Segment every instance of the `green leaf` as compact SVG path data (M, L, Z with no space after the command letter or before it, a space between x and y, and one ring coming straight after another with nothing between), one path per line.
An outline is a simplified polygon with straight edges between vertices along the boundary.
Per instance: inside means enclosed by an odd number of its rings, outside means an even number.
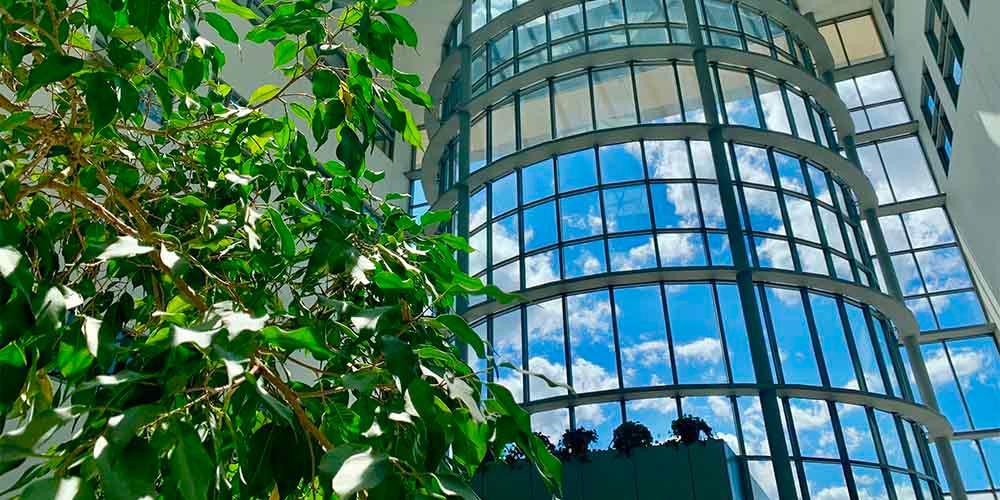
M118 97L114 87L108 79L98 76L87 78L86 101L95 130L102 129L113 121L117 113L118 107Z
M183 72L183 80L185 88L189 90L195 90L200 84L204 77L205 65L203 59L194 55L190 55L184 65L182 70Z
M281 89L277 86L268 84L259 87L253 91L249 100L249 105L252 106L265 102L277 96Z
M43 86L62 81L66 79L83 68L84 61L75 57L56 54L51 54L42 62L32 67L28 74L27 84L18 92L18 100L22 101L26 99Z
M272 208L268 208L268 214L274 228L280 238L282 255L287 258L291 258L295 256L296 250L294 237L280 214Z
M133 237L129 236L122 236L113 243L105 248L103 252L96 258L100 261L105 261L120 258L132 257L152 252L156 248L142 245Z
M380 288L387 289L413 289L413 284L411 280L404 280L394 273L385 271L380 271L373 278L375 282Z
M323 99L335 97L340 86L340 80L332 71L324 69L320 69L315 71L311 74L312 88L314 96L318 99Z
M13 113L1 121L0 122L0 130L12 130L25 123L33 116L33 113L29 111L19 112Z
M114 28L116 15L106 0L87 0L88 21L100 31L103 35L108 36Z
M133 500L143 498L156 498L154 482L159 474L159 461L157 452L145 439L135 439L121 450L113 453L109 452L102 453L97 459L98 468L101 474L104 495L107 500Z
M84 372L90 367L95 358L90 354L86 348L78 347L73 346L65 342L60 342L57 357L57 361L60 373L69 380Z
M24 352L18 345L11 343L0 350L0 416L8 412L17 400L27 379L28 371L27 359Z
M325 359L331 357L334 353L321 341L312 328L306 327L288 331L282 329L276 326L269 326L261 330L261 335L270 343L283 349L291 351L301 349L308 351L319 359Z
M218 0L216 3L216 8L221 12L236 15L247 20L256 20L260 17L250 9L237 4L231 0Z
M37 480L26 486L20 500L50 500L54 499L63 500L91 500L95 498L94 493L90 485L77 477L64 477L60 478L48 478Z
M167 12L167 7L166 0L129 0L127 4L128 22L145 35L149 35L157 29L161 17Z
M384 18L393 33L401 42L410 47L416 47L418 40L417 33L404 16L389 12L384 12L379 15Z
M214 478L214 465L198 436L189 424L177 422L170 425L176 439L176 445L169 455L170 475L177 484L182 497L186 500L206 500Z
M295 40L285 39L275 45L273 57L273 68L277 68L291 62L297 54L299 46Z
M473 349L479 358L484 359L486 356L485 345L482 339L468 324L463 317L453 314L444 314L436 317L435 320L441 323L453 333L464 343Z
M422 215L420 220L421 226L427 227L446 222L450 220L452 215L450 211L428 211Z
M204 12L203 14L206 22L211 26L212 26L222 39L234 44L239 44L239 36L234 29L229 21L225 17L213 12Z
M362 452L352 454L341 461L337 460L329 460L328 457L337 456L339 448L329 451L324 458L328 463L326 472L333 476L331 487L339 497L344 498L363 490L368 490L377 486L383 481L388 469L388 457L384 454L375 452L370 448Z
M194 195L189 194L184 196L180 198L175 198L175 201L181 205L189 207L202 209L203 208L207 208L208 204L199 198Z

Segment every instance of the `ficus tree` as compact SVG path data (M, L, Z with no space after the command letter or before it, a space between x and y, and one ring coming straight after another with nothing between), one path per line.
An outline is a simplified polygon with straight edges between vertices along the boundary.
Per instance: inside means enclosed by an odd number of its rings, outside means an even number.
M471 250L464 240L432 230L449 219L447 212L429 212L417 220L371 191L381 175L366 165L379 113L405 139L419 146L419 133L409 110L430 105L418 76L393 67L396 53L417 46L417 34L396 7L414 0L356 0L347 7L330 0L265 0L255 10L232 0L0 0L0 426L0 475L18 475L3 496L23 490L23 498L246 498L475 498L468 485L484 458L516 445L533 461L554 492L558 490L559 463L530 430L529 417L504 387L487 383L463 361L458 344L485 358L490 350L455 310L461 296L475 292L504 302L512 298L461 272L453 256ZM254 62L278 67L285 83L260 87L244 100L220 77L227 58L220 44L261 44L274 51L273 61ZM337 146L328 158L318 158L313 148L329 141Z

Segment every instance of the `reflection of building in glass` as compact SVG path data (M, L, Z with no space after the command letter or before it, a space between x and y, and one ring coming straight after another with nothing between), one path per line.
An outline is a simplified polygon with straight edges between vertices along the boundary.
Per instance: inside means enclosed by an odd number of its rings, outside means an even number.
M524 303L510 307L473 297L464 313L494 348L495 365L477 360L486 378L507 385L531 413L535 429L554 437L570 426L594 427L607 447L613 429L624 420L641 420L662 440L678 413L705 416L741 459L763 497L939 499L943 493L964 499L962 480L974 499L1000 486L1000 415L997 344L936 178L952 165L955 138L947 115L963 80L964 48L941 0L929 0L928 40L934 57L918 76L919 103L899 82L884 40L892 40L886 19L902 19L900 2L882 1L875 11L854 14L825 0L466 0L446 35L441 66L430 86L437 107L427 115L428 137L420 199L458 214L455 228L478 251L461 259L471 275L523 296ZM500 365L503 361L571 385L575 395ZM911 119L919 108L928 119L928 131Z

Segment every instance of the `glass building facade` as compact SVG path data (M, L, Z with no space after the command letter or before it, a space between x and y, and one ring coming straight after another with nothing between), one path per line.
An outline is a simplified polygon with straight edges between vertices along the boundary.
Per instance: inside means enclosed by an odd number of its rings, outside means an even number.
M436 105L425 121L430 142L422 162L421 202L458 214L451 227L477 251L459 258L468 273L521 296L522 303L507 306L475 296L460 310L491 347L489 359L468 358L485 379L506 385L531 414L534 429L556 439L568 427L597 429L600 448L609 446L613 429L626 419L642 422L661 440L668 437L670 422L680 414L702 415L731 447L760 488L760 498L932 500L959 489L956 473L961 468L969 491L992 489L991 467L1000 467L1000 440L951 440L958 433L999 427L988 383L973 369L996 366L996 347L989 337L952 338L939 333L984 324L984 314L945 209L925 203L939 194L916 135L899 132L912 120L891 69L837 78L839 68L883 59L881 40L862 38L875 24L863 15L818 27L787 2L776 0L465 0L446 38L441 67L430 86ZM529 372L568 384L574 391L551 386Z

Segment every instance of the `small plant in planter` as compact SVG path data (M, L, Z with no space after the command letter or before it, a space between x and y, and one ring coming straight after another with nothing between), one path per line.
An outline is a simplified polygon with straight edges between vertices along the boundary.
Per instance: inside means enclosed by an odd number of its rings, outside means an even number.
M598 435L596 431L582 428L565 430L560 442L558 453L563 459L574 458L578 458L585 459L590 449L590 445L597 442Z
M651 433L647 427L640 423L631 421L627 421L617 427L614 431L612 443L612 449L617 450L620 454L631 455L631 451L638 448L645 448L653 445L653 438Z
M702 433L706 439L712 439L712 429L702 418L689 415L685 415L672 422L672 431L675 437L683 444L689 444L700 441Z

